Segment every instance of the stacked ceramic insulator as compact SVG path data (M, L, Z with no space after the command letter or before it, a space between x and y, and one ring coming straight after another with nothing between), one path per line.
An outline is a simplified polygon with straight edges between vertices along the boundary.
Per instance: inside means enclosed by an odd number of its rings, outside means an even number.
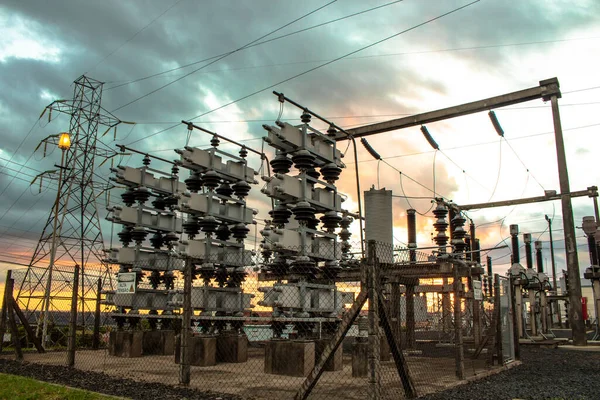
M322 272L327 277L334 278L341 267L340 262L348 259L350 233L348 229L352 219L344 215L341 207L342 199L335 184L345 166L341 161L342 154L337 150L334 138L335 130L330 129L325 135L309 126L311 115L305 112L301 115L302 125L296 127L276 120L276 126L263 125L269 135L263 140L276 149L276 155L270 162L274 175L262 177L267 182L262 192L272 199L274 206L269 213L270 219L262 231L263 239L261 245L263 257L267 258L262 271L282 276L291 274L302 279L311 279Z
M448 242L449 238L445 231L448 227L448 222L446 218L448 214L448 210L443 200L439 198L436 201L436 206L433 212L434 216L436 217L436 221L433 225L435 230L437 231L437 235L433 239L438 246L441 253L446 253L446 246Z
M136 271L140 282L144 270L151 272L148 281L154 290L163 282L167 290L173 287L173 269L179 269L180 263L173 256L172 251L178 240L181 232L181 223L175 212L178 202L178 194L186 189L178 180L178 167L173 165L169 174L151 168L151 158L147 156L143 159L143 166L139 168L125 167L120 166L112 170L115 175L111 179L126 187L121 196L123 206L109 207L109 215L106 219L123 226L118 235L123 248L109 250L109 260L120 265L120 272Z

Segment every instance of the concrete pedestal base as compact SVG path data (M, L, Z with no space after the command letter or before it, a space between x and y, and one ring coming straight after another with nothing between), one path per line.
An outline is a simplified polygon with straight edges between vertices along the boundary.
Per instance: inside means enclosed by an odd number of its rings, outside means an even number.
M173 355L175 347L175 335L174 331L166 330L159 330L155 331L147 331L143 332L142 346L144 355Z
M216 354L217 362L234 363L242 363L247 361L248 357L248 340L246 334L229 334L225 333L217 336L217 347Z
M194 336L190 337L189 349L190 353L190 365L199 366L212 366L216 365L217 338L214 336L209 336L206 335L202 336ZM181 336L177 334L175 341L175 362L180 364L181 356Z
M136 357L141 357L142 353L143 331L111 331L109 335L109 355L119 357L131 358Z
M385 335L384 334L381 338L380 345L380 361L384 362L389 361L392 359L390 347L387 339Z
M339 371L343 369L343 350L341 344L336 351L331 359L325 364L324 369L326 371ZM330 341L330 339L319 339L315 341L315 363L318 361L325 348Z
M314 367L315 363L315 343L310 341L272 340L266 343L265 350L265 363L264 372L270 374L291 376L306 377Z
M368 364L368 352L369 347L367 338L359 338L354 342L352 350L352 377L363 377L367 376ZM382 335L380 342L380 361L384 362L392 360L389 344L386 337Z
M352 352L352 377L366 377L368 372L368 347L369 349L368 341L366 338L355 341L353 345Z

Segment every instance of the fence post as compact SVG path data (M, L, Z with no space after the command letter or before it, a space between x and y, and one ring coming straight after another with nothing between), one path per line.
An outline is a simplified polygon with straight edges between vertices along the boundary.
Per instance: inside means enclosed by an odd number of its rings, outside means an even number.
M415 334L416 325L415 314L415 285L406 285L405 299L406 313L406 347L409 349L413 349L416 347Z
M193 275L193 266L191 259L187 258L185 263L184 276L183 310L183 318L181 330L180 363L180 374L179 378L180 384L189 385L190 381L190 350L189 352L191 329L191 316L192 312L191 305L191 295Z
M96 305L95 309L94 322L93 339L92 347L95 351L99 348L100 342L100 328L101 306L101 301L102 279L98 277L97 290Z
M15 351L16 357L19 361L23 360L23 355L20 343L17 326L12 305L13 299L14 279L7 279L6 286L4 302L7 307L8 321L11 332L11 337Z
M369 339L368 370L368 400L376 400L380 399L380 378L379 374L380 348L380 342L378 312L379 301L378 300L379 276L378 272L379 268L379 264L376 255L376 241L369 241L368 246L367 279L367 288L369 305L368 308L368 318L369 326L368 335Z
M512 308L513 325L514 343L514 348L515 360L520 360L520 355L519 342L521 335L520 330L520 326L522 326L522 317L520 314L522 309L517 307L517 294L516 290L519 290L519 296L520 294L520 287L514 286L514 278L511 276L509 279L510 300Z
M0 353L3 348L3 343L4 337L6 330L6 322L8 309L6 300L7 298L8 282L12 276L12 270L8 270L6 276L5 286L3 296L3 301L1 310L0 315Z
M503 356L503 348L502 325L501 303L500 288L500 276L497 274L495 274L494 279L494 287L493 291L494 295L494 312L496 319L496 347L498 363L499 365L503 365L504 361Z
M77 311L79 278L79 274L80 266L76 264L75 266L73 278L73 285L71 302L70 319L70 324L68 340L67 353L67 364L69 367L73 367L75 363L76 340L77 318Z
M459 380L465 380L464 363L464 354L462 330L462 325L460 288L461 282L459 274L458 265L454 263L453 268L453 278L454 310L454 323L455 343L456 355L455 353L456 371L456 375Z

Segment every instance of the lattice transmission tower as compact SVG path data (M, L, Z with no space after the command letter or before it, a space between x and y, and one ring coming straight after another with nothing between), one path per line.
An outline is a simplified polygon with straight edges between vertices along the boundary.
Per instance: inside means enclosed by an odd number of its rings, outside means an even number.
M70 301L75 263L81 266L78 296L81 322L84 327L94 311L90 305L95 303L98 292L98 278L104 287L111 284L109 265L105 262L104 243L96 199L109 187L108 181L100 176L95 169L102 162L116 154L98 138L99 127L103 126L108 130L122 122L101 107L103 83L82 75L74 83L73 98L68 100L56 100L46 107L46 111L70 115L69 133L72 145L64 151L61 162L57 196L17 294L17 301L27 312L29 319L33 314L37 322L38 335L42 334L45 343L48 339L47 332L48 324L61 323L56 316L67 309L63 301ZM50 136L56 141L58 135Z

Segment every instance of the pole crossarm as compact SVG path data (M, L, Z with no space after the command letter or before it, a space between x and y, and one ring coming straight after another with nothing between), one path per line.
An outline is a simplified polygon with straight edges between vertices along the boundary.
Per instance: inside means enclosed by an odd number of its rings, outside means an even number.
M74 100L55 100L46 107L46 109L66 114L71 115L75 112L80 108L80 101ZM116 117L108 111L102 107L99 109L103 112L98 114L96 117L99 125L103 125L109 127L113 127L121 123L121 120Z
M382 133L439 121L480 112L493 109L512 105L538 99L542 99L546 100L553 96L561 97L561 95L557 78L551 78L540 82L538 86L477 101L451 107L405 117L388 121L367 125L346 130L346 132L356 138ZM334 140L339 141L348 139L348 136L339 134Z
M526 198L500 201L465 205L452 205L458 210L463 211L467 211L475 209L480 209L517 205L541 202L559 200L561 199L564 194L572 198L575 197L586 197L584 196L593 197L598 196L598 191L596 186L592 186L584 190L571 192L562 194L563 193L554 193L546 195Z

